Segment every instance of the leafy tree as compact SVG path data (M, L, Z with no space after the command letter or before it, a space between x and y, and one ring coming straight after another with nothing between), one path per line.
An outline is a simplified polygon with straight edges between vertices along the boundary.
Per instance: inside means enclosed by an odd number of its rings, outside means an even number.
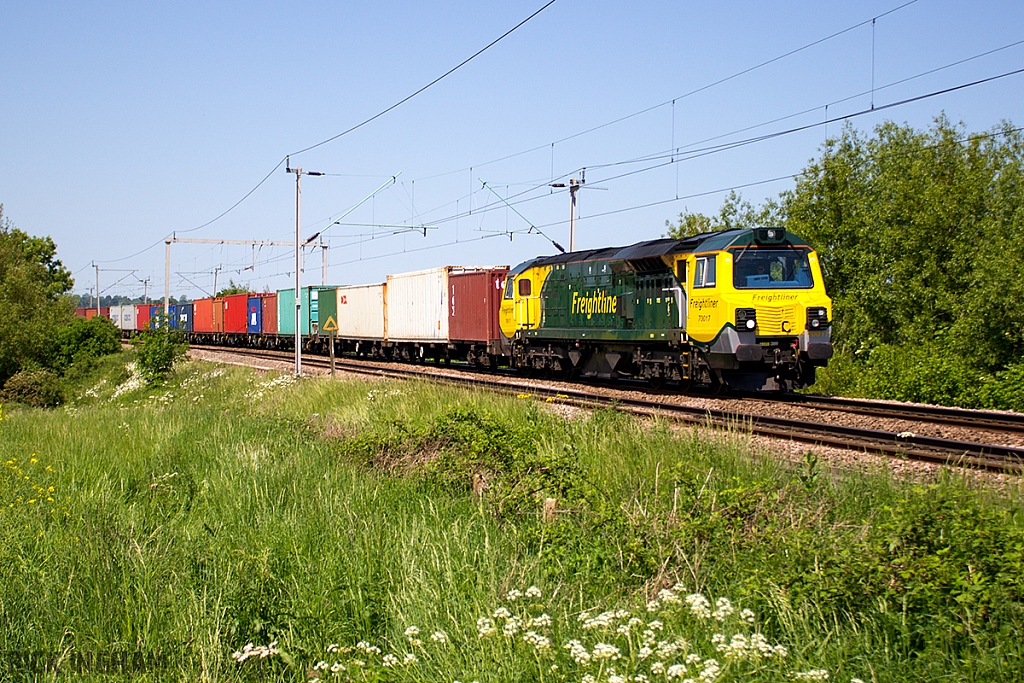
M252 291L248 284L235 283L232 278L230 279L228 285L220 290L215 295L215 297L222 297L237 294L247 293Z
M52 345L56 330L68 323L73 315L71 299L67 296L73 285L73 281L69 272L56 257L56 246L51 238L31 236L18 229L4 216L0 204L0 383L4 382L22 368L30 365L47 366L52 362Z
M686 210L680 213L676 223L666 221L667 232L666 237L680 239L709 232L737 228L749 228L776 225L783 223L779 205L772 200L759 207L755 207L751 202L742 199L741 194L731 191L727 196L718 214L710 217L700 213L692 213Z
M787 227L811 242L821 252L826 282L835 304L840 339L857 344L918 344L941 338L946 352L968 359L979 369L996 370L1024 356L1024 138L1007 123L985 135L967 135L965 129L939 117L929 131L923 132L889 122L878 126L870 140L848 126L838 139L830 140L781 201Z
M910 400L1024 409L1024 135L1007 121L984 134L971 134L940 116L926 132L887 121L867 135L848 125L837 138L827 140L819 154L796 179L795 188L756 208L732 192L714 218L683 212L677 224L667 224L673 237L708 229L780 224L809 241L820 253L827 288L834 301L834 338L841 352L824 375L826 390Z

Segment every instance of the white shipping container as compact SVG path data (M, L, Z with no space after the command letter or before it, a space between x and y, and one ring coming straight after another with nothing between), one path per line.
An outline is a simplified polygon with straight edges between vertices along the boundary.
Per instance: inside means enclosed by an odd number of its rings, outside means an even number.
M387 285L381 284L338 287L336 291L337 301L337 321L338 327L337 336L346 339L367 339L382 340L386 338L385 291Z
M110 306L110 313L111 319L121 330L136 331L135 314L135 306L131 304L118 306Z
M447 280L449 266L433 269L388 276L386 286L387 325L388 339L392 341L448 341Z
M385 290L388 339L392 341L410 341L447 342L449 338L448 274L485 270L489 267L446 266L440 268L388 276Z

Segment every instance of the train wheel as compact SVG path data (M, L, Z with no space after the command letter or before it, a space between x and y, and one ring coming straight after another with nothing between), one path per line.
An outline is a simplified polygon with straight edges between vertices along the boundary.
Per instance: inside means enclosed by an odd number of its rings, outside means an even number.
M662 389L665 384L665 380L664 376L660 375L652 375L648 377L648 383L651 389L658 390Z

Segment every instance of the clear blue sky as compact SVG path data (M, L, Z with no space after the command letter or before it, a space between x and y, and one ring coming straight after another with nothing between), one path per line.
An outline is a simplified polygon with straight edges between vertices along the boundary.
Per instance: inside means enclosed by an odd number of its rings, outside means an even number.
M657 238L681 209L714 213L728 188L798 173L817 152L826 132L820 128L615 178L662 162L607 166L676 148L705 147L702 141L803 111L800 115L716 140L730 141L821 121L833 117L870 107L870 90L874 79L876 106L1024 67L1024 43L889 88L885 85L1024 40L1024 3L920 0L894 12L902 0L853 2L709 3L558 0L537 17L429 90L352 134L290 159L294 165L334 175L303 178L303 235L308 238L399 172L399 180L344 219L353 223L429 226L428 234L339 225L327 232L330 284L380 282L386 274L450 264L514 264L554 248L538 235L498 235L535 225L568 247L569 195L546 187L587 169L587 186L579 195L578 250ZM51 235L82 293L94 283L93 259L100 262L103 294L142 294L138 279L151 278L150 293L163 296L165 236L289 241L294 235L294 178L280 168L240 206L209 226L185 233L224 212L263 179L284 156L337 134L386 108L450 69L542 6L546 0L499 3L199 2L166 3L8 2L0 6L0 199L6 216L28 233ZM175 244L172 249L171 293L196 297L212 289L214 271L259 290L287 288L292 281L289 249ZM941 112L978 132L1007 119L1024 126L1024 74L854 119L863 131L888 118L924 128ZM869 23L686 98L692 91L863 22ZM740 190L755 203L793 186L785 179ZM321 254L308 259L303 282L320 283ZM481 181L512 200L525 220L503 206ZM583 135L577 134L651 107L648 112Z

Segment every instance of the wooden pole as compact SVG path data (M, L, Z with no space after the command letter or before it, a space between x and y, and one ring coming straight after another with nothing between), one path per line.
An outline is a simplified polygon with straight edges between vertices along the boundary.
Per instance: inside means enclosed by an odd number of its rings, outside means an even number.
M333 330L329 332L330 338L330 346L329 351L331 366L331 377L334 377L335 373L335 333Z

